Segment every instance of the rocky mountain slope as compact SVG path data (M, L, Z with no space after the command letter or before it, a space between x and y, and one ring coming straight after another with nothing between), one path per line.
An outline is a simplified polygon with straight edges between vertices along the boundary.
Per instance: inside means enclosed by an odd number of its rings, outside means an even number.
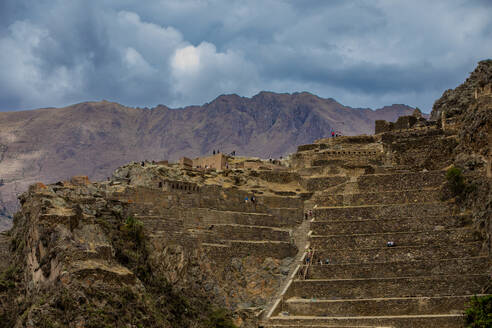
M464 83L452 90L447 90L440 99L435 102L431 116L437 119L441 124L444 119L444 126L450 125L457 135L457 144L451 157L455 160L453 164L463 172L464 182L460 204L461 208L472 213L477 226L487 238L487 242L491 251L492 229L490 222L492 218L492 80L492 60L488 59L480 62Z
M51 108L26 111L0 113L0 217L10 216L17 207L16 195L26 190L28 185L38 181L50 183L75 175L87 175L92 179L104 179L117 167L130 161L170 159L175 160L182 156L192 157L211 153L214 148L228 153L233 150L240 154L265 157L277 157L294 151L296 146L328 135L333 128L346 135L371 134L374 130L374 121L378 119L393 121L402 115L409 115L414 109L404 105L392 105L374 111L370 109L356 109L344 106L332 99L324 99L308 93L281 94L262 92L251 98L229 95L221 96L206 105L172 109L161 105L151 109L128 108L122 105L105 101L83 103L63 108Z

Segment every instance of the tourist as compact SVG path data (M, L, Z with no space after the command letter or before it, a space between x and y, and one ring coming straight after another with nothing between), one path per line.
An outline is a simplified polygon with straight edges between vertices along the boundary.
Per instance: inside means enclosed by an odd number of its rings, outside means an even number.
M249 201L248 197L246 195L245 199L245 203L248 203Z
M335 137L335 132L332 130L331 134L332 138Z
M216 153L214 149L213 151L213 155L217 154Z
M310 248L308 248L307 254L305 260L307 265L308 264L309 264L312 258L313 254L312 249Z
M387 247L394 247L395 245L396 244L392 241L388 241L387 243Z

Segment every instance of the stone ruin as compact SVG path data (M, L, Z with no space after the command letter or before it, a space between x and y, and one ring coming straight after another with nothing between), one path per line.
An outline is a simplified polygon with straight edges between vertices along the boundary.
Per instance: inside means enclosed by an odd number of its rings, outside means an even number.
M303 186L314 195L304 203L304 209L312 209L307 247L312 251L305 252L273 306L265 316L262 327L463 327L462 315L465 305L472 295L486 294L490 285L490 250L485 237L473 224L469 213L463 213L451 202L442 200L441 190L445 177L444 171L455 143L452 132L412 116L401 117L395 124L382 121L376 122L376 135L322 139L310 145L299 146L292 158L293 166L300 175Z

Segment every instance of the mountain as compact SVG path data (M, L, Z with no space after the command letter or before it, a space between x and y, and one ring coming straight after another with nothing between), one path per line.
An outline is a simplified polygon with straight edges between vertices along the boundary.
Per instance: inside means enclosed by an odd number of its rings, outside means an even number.
M193 157L211 153L214 148L228 153L235 149L238 155L260 156L264 158L277 157L295 151L296 145L309 143L316 139L328 136L332 129L340 131L345 135L370 134L374 132L374 121L378 119L393 121L402 115L410 115L414 109L405 105L391 105L376 110L346 107L332 99L324 99L309 93L280 94L268 92L262 92L250 98L233 95L223 95L204 105L173 109L160 105L152 109L132 108L106 101L82 103L62 108L48 108L35 110L0 113L0 213L3 207L4 216L14 211L17 206L16 195L26 190L27 186L38 181L50 183L76 175L87 175L92 179L104 179L117 167L130 161L153 160L176 160L183 156Z

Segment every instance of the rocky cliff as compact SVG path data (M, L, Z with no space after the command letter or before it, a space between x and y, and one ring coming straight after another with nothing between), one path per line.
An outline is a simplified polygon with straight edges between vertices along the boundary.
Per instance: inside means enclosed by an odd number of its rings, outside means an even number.
M75 175L86 175L93 179L104 179L117 167L130 161L151 160L176 160L182 156L192 157L211 153L213 149L241 154L266 158L275 157L294 151L297 144L308 143L329 134L332 129L340 130L344 135L371 134L375 119L395 120L399 116L409 114L413 108L403 105L392 105L374 111L369 109L356 109L344 106L331 99L323 99L308 93L282 94L263 92L251 98L240 97L236 95L221 96L206 105L172 109L162 105L152 109L138 109L104 101L78 104L64 108L54 108L15 112L0 112L0 208L5 207L4 214L12 215L17 206L16 195L25 191L30 184L39 181L50 183Z
M270 188L295 195L302 190L291 173L265 173L262 177L241 172L193 172L147 162L124 166L115 171L111 181L92 183L84 176L51 185L35 184L20 197L21 209L14 217L14 228L0 239L2 261L0 281L0 327L228 327L232 320L243 327L254 326L254 315L273 298L288 273L297 249L291 231L302 222L303 202L298 196L277 196ZM257 196L256 203L244 203L245 197L254 191Z
M431 116L438 120L443 129L456 132L456 146L450 154L449 157L454 165L461 170L464 178L464 183L461 194L458 200L462 210L468 211L473 214L475 223L487 236L489 249L491 244L492 228L490 224L492 214L492 186L491 182L492 174L492 60L488 59L480 62L464 83L455 89L444 92L443 96L435 102Z

